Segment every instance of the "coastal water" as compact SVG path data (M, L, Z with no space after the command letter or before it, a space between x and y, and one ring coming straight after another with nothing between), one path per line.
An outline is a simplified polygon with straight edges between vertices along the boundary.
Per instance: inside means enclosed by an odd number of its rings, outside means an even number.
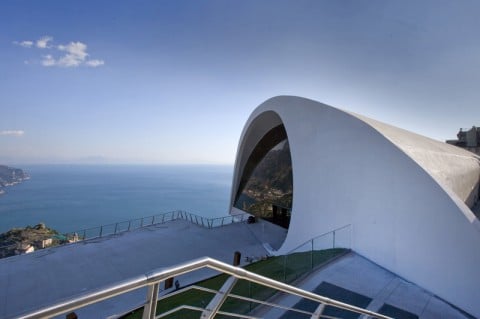
M40 165L21 167L31 175L31 179L6 189L7 194L0 196L0 233L15 227L23 227L44 222L48 226L62 232L69 232L130 219L153 215L179 209L207 217L217 217L227 215L233 168L229 166L148 166L58 165Z

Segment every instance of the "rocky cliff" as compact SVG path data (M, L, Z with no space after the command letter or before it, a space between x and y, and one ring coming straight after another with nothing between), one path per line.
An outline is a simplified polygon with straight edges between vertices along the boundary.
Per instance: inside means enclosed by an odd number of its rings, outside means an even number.
M28 174L21 169L9 167L4 165L0 165L0 194L6 193L5 192L5 187L14 185L19 183L30 178Z

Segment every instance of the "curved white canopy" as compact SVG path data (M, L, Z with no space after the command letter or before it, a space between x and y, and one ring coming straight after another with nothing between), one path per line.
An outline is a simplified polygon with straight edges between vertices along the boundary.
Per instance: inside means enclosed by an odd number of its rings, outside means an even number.
M476 316L480 316L480 306L477 302L480 298L478 267L480 263L480 229L477 219L469 208L478 198L478 187L480 172L478 157L472 153L356 114L346 112L315 101L297 97L279 96L266 101L253 112L246 124L239 143L232 187L232 203L249 156L262 137L274 127L283 124L289 141L292 162L293 188L292 216L287 236L278 253L282 254L318 235L348 224L352 225L351 242L354 250L391 271L427 289L455 305Z

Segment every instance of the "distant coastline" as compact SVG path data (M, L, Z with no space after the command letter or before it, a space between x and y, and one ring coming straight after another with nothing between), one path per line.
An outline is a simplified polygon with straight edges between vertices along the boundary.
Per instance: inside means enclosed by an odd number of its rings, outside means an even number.
M5 165L0 165L0 195L2 195L6 193L6 192L5 188L8 187L13 186L22 182L26 180L30 179L30 176L24 171L22 169L10 167Z

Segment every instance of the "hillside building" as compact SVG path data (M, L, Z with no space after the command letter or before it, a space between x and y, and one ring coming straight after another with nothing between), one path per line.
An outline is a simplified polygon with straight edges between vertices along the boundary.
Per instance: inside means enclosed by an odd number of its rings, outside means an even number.
M463 148L480 155L480 127L471 126L473 127L469 129L464 129L460 128L459 132L457 134L457 140L447 140L446 143L454 145Z

